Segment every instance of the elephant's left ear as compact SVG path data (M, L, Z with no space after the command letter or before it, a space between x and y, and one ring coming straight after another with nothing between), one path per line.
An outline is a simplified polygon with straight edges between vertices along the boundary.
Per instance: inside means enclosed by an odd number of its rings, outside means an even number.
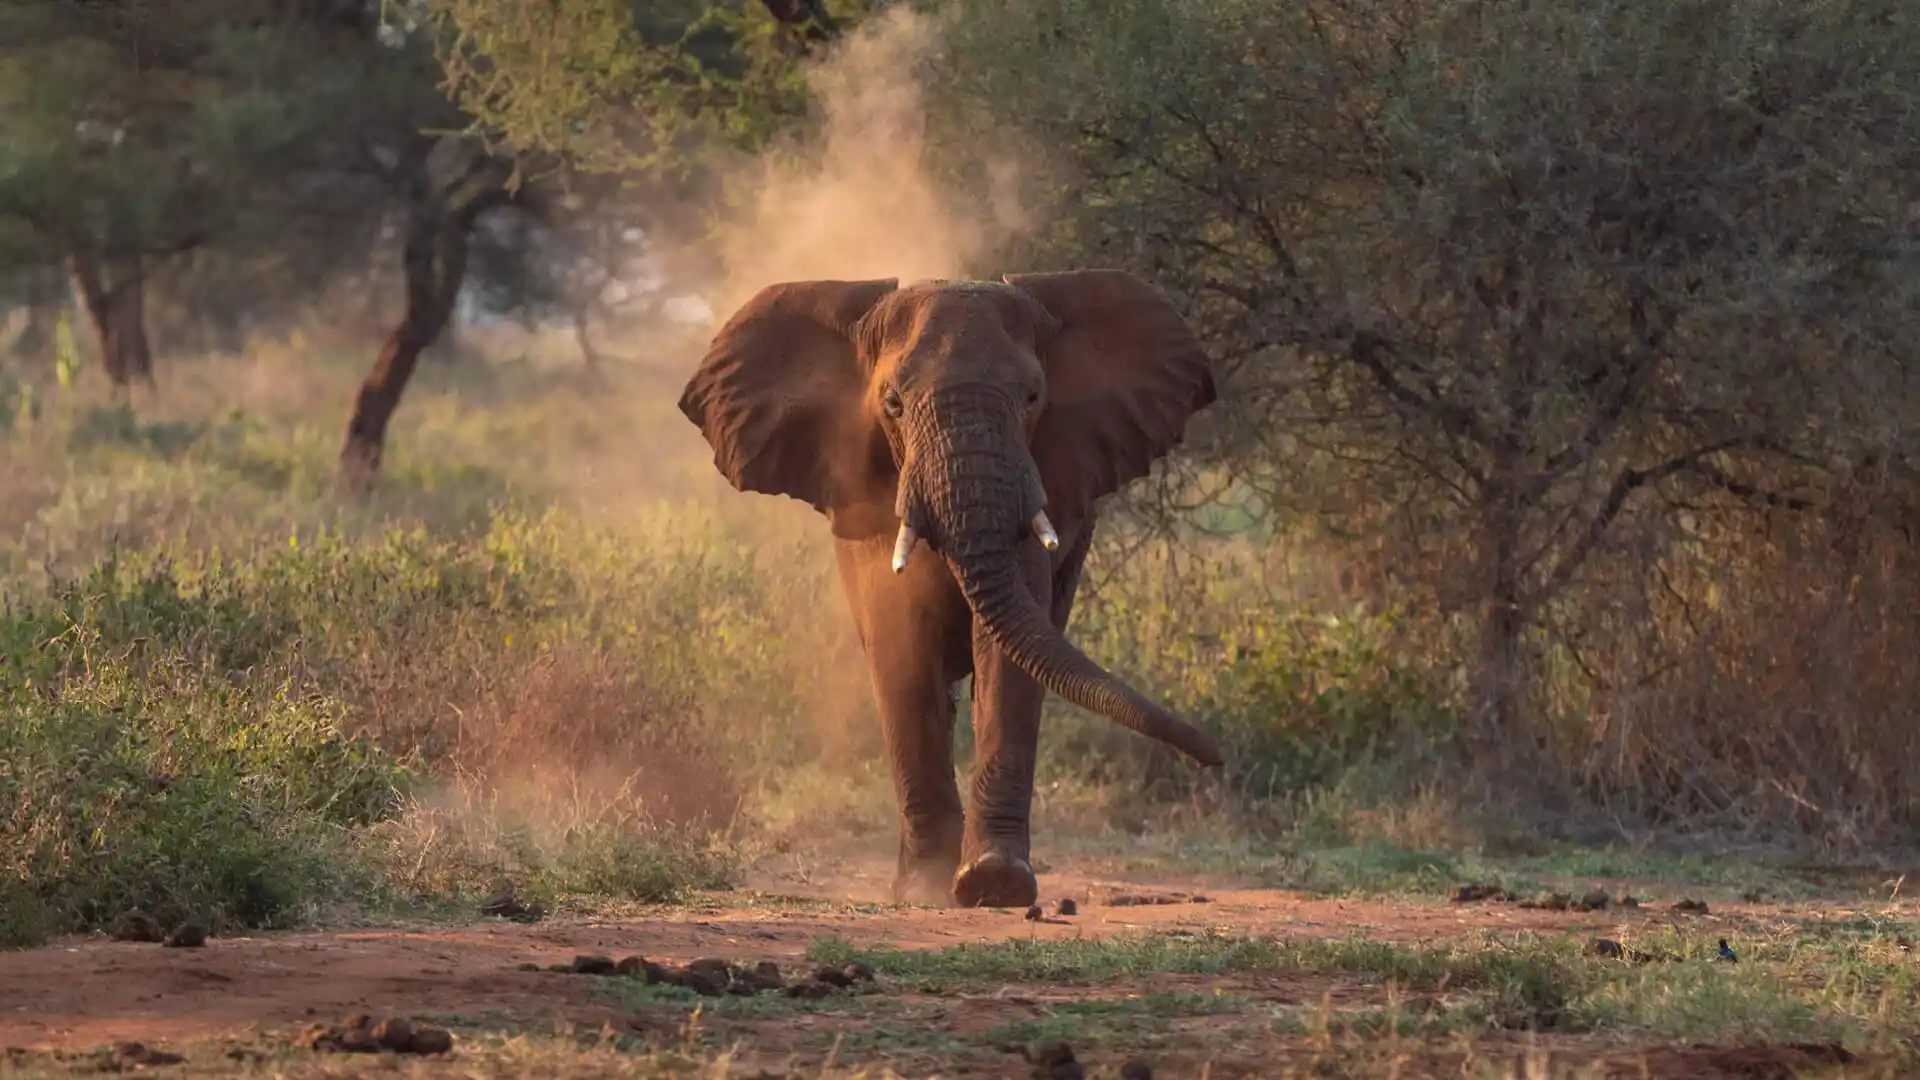
M1059 324L1039 342L1040 359L1046 371L1048 404L1033 435L1032 452L1046 488L1051 515L1060 522L1082 519L1096 500L1150 471L1151 465L1181 441L1187 419L1217 398L1211 364L1184 318L1160 290L1123 270L1094 269L1081 271L1004 275L1003 280L1031 295Z

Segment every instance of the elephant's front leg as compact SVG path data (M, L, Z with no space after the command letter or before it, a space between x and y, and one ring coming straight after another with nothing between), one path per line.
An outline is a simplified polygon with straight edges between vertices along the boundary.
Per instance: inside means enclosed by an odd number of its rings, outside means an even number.
M951 685L936 686L915 671L875 662L873 676L900 814L900 840L894 891L895 902L948 905L953 876L962 856L963 810L956 782L952 739L956 712Z
M1025 907L1034 903L1038 892L1030 854L1030 816L1044 688L1016 665L993 642L977 619L974 628L973 722L976 736L975 758L969 785L969 807L962 850L962 867L952 882L954 899L959 906ZM1035 600L1045 608L1052 603L1050 558L1036 541L1020 546L1021 571Z
M896 902L948 905L951 885L961 852L963 810L956 780L953 747L955 709L951 660L940 633L940 620L928 612L942 605L928 599L935 566L914 567L898 578L885 565L891 546L880 549L878 560L858 545L841 544L840 565L867 660L901 818L898 863L893 890Z

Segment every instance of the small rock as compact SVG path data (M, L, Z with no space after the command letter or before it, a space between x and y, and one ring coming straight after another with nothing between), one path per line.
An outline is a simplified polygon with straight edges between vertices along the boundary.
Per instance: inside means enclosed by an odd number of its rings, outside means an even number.
M1071 898L1061 898L1056 904L1056 914L1065 917L1070 917L1078 914L1077 902Z
M849 974L844 966L839 968L824 966L815 970L811 975L811 979L837 988L845 988L851 986L856 979Z
M187 920L178 926L161 941L162 947L181 948L199 948L206 944L208 932L203 924L193 920Z
M418 1055L435 1055L449 1052L453 1045L452 1033L444 1029L425 1025L414 1028L409 1052Z
M731 983L730 979L711 969L697 969L689 968L680 974L677 984L702 996L718 997L724 994Z
M1152 1068L1145 1062L1136 1059L1129 1061L1122 1065L1120 1072L1121 1080L1152 1080L1153 1074Z
M1037 1080L1084 1080L1084 1067L1077 1061L1070 1045L1063 1040L1052 1040L1035 1048L1028 1057L1034 1067L1031 1075Z
M691 972L701 972L710 974L724 980L732 976L734 970L732 963L720 958L706 957L696 959L687 965L687 970Z
M778 990L784 987L785 981L776 964L771 961L761 961L751 969L737 969L733 974L729 992L739 993L734 987L743 987L747 993Z
M118 916L109 927L108 935L111 940L126 942L153 943L163 940L163 934L158 922L153 916L138 908L132 908Z
M521 901L510 891L501 891L491 896L480 905L478 910L481 915L504 918L513 921L522 922L537 921L545 915L543 909L537 904L528 904Z
M1076 1061L1076 1057L1070 1045L1065 1041L1056 1039L1035 1046L1028 1058L1035 1065L1053 1065Z
M570 972L577 974L602 975L610 975L616 973L617 965L610 957L592 954L575 955L568 968Z
M411 1047L414 1033L411 1023L403 1017L390 1017L379 1022L371 1030L371 1035L375 1042L386 1049L398 1052L406 1051Z
M376 1053L383 1050L403 1054L439 1054L451 1049L453 1036L447 1031L427 1025L415 1025L405 1018L396 1016L376 1020L367 1013L357 1012L347 1016L337 1025L314 1024L306 1028L296 1039L296 1044L318 1052L337 1053Z
M1689 898L1684 898L1672 905L1672 910L1681 913L1704 915L1708 914L1709 908L1705 902Z

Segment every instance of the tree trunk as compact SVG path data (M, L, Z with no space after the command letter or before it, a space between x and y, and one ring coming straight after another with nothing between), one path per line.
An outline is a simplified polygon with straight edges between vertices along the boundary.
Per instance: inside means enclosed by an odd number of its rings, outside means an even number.
M1489 763L1502 778L1516 776L1516 771L1537 765L1530 733L1523 730L1528 670L1521 646L1533 613L1527 609L1521 574L1522 510L1517 498L1517 486L1509 481L1513 471L1498 468L1482 492L1481 568L1483 579L1478 647L1473 682L1477 735Z
M572 325L574 334L586 368L590 372L597 372L600 366L598 353L590 338L588 321L590 309L585 305L575 306L572 315Z
M102 366L115 389L127 388L135 378L153 385L152 353L145 323L144 286L145 269L139 256L122 256L101 260L89 252L75 251L68 259L73 288L93 329Z
M416 209L403 248L406 306L398 326L391 332L356 395L339 461L341 479L350 490L363 491L370 486L380 469L388 425L423 351L436 341L447 326L464 279L468 242L466 228L458 221L424 208Z

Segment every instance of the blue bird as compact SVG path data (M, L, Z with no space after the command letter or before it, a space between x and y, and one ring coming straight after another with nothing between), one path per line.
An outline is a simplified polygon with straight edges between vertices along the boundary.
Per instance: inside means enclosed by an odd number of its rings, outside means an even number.
M1737 962L1738 958L1734 951L1728 945L1726 939L1722 938L1718 942L1718 953L1721 959L1731 962Z

